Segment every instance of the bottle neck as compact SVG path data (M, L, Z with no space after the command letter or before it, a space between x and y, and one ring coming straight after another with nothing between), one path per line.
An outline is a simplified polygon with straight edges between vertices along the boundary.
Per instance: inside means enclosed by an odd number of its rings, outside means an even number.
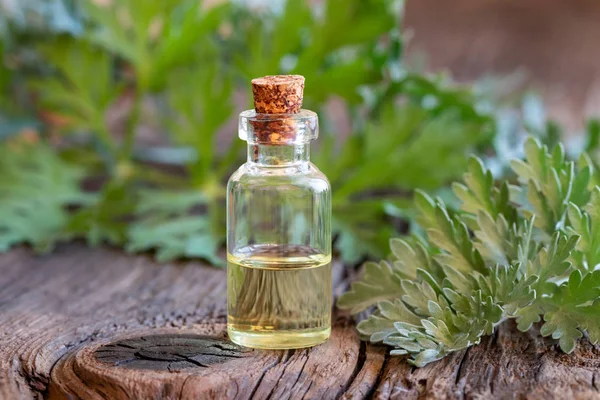
M267 166L271 167L297 165L308 163L310 156L310 147L309 143L304 143L300 144L279 145L265 144L248 144L248 162L260 166Z

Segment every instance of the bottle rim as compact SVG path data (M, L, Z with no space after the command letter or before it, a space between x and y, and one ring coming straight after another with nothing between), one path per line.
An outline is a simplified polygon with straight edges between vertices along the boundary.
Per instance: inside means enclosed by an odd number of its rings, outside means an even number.
M253 109L241 112L239 118L238 134L241 139L246 141L251 144L278 145L301 144L310 142L318 137L318 116L315 112L304 109L297 113L291 114L268 114L258 113Z

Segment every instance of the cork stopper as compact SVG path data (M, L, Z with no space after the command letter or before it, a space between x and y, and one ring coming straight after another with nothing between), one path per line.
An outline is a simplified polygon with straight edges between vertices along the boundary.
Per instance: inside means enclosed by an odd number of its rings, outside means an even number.
M254 100L255 111L260 114L295 114L300 112L302 106L305 77L299 75L274 75L254 79L251 81Z
M299 75L276 75L256 78L251 81L256 115L250 123L252 125L257 143L275 145L288 144L296 140L299 124L297 119L289 114L300 114L302 105L304 84L305 78Z

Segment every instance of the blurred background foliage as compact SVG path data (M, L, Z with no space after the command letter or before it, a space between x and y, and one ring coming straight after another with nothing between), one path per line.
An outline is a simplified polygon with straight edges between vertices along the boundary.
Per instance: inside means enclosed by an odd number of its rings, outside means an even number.
M227 176L245 160L245 144L236 138L236 114L250 106L250 78L281 73L299 73L306 77L305 107L320 113L321 137L315 145L312 160L330 179L333 189L335 247L344 260L353 264L369 256L384 257L390 237L406 233L411 222L411 193L417 187L447 197L446 185L463 174L469 153L479 153L497 174L505 173L507 160L516 155L527 132L551 142L561 136L558 125L547 122L539 99L527 95L505 108L488 81L472 87L456 85L447 76L426 74L408 67L405 58L406 39L402 29L403 2L390 0L326 0L312 5L304 1L281 2L281 7L258 8L235 2L172 0L153 1L141 0L0 0L0 250L24 243L44 253L62 241L84 238L90 245L111 244L132 252L153 251L159 261L196 256L220 265L219 252L224 242L224 199ZM583 147L598 148L598 123L590 121L588 139L572 148L574 157Z

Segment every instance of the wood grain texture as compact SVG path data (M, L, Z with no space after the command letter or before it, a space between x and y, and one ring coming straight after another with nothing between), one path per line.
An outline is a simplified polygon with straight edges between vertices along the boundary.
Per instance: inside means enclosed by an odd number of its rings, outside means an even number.
M555 340L541 338L536 332L519 333L511 323L503 324L495 335L484 339L481 344L421 369L415 369L399 357L389 357L385 348L360 342L350 318L346 314L336 313L332 338L324 344L311 349L280 351L257 351L239 348L226 340L225 271L194 263L158 265L145 256L128 256L110 248L91 249L75 244L60 248L55 255L37 258L22 248L0 256L0 399L158 399L270 399L457 398L530 398L535 399L572 398L591 399L600 398L600 348L584 340L572 356L558 352ZM335 294L339 294L347 284L345 270L338 264L334 269Z

